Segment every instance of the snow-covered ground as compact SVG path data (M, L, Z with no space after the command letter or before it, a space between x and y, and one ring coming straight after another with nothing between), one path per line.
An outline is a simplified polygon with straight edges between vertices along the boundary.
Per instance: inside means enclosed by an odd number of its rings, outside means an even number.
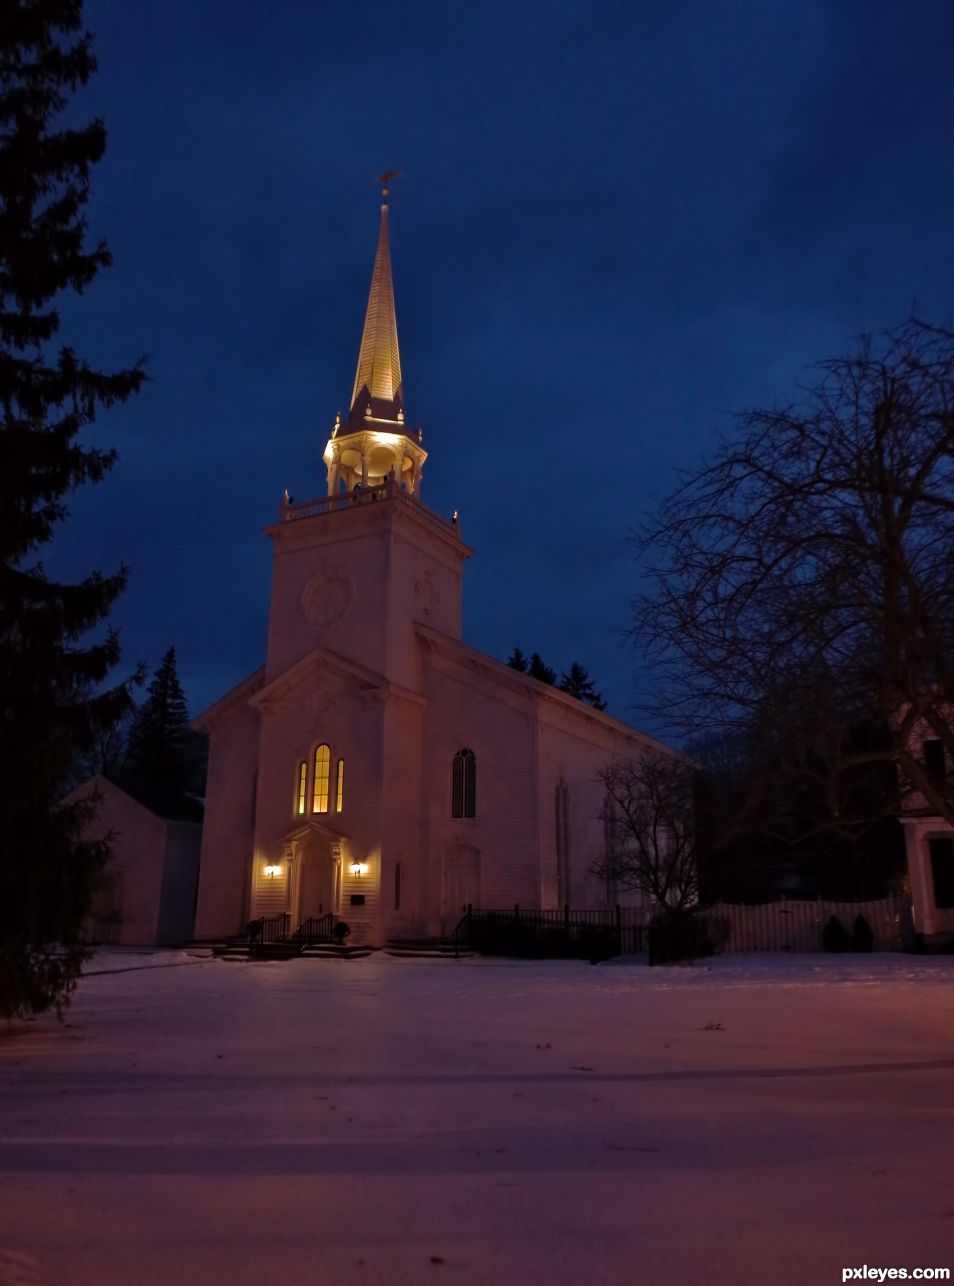
M339 1286L506 1286L838 1284L846 1267L954 1266L954 958L733 956L696 966L653 970L632 960L612 963L396 960L380 955L347 962L232 963L178 953L102 952L63 1025L46 1019L0 1031L0 1283L48 1281L59 1286Z

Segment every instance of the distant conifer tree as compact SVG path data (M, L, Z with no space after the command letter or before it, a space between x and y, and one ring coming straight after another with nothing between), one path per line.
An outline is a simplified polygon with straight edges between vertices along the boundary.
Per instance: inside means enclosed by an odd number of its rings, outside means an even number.
M528 670L529 676L550 685L556 684L556 674L555 670L545 664L537 652L531 654Z
M0 892L0 1015L8 1016L67 1005L87 954L81 933L107 854L106 844L84 842L80 835L95 812L95 801L61 804L68 774L82 746L120 717L130 702L127 684L102 689L120 654L113 631L84 646L89 631L103 622L126 581L125 569L67 584L49 580L35 556L68 513L65 498L83 483L98 482L114 463L115 452L84 447L78 437L100 409L129 398L146 379L141 365L114 373L96 371L70 347L55 344L60 322L54 302L65 290L80 293L111 260L105 242L87 250L84 211L92 168L103 156L106 135L101 120L80 127L55 124L71 94L96 71L89 33L83 33L81 0L5 0L0 28L0 560Z
M509 667L523 673L527 673L528 664L527 660L521 649L515 648L508 659L507 663Z
M189 718L186 700L177 672L175 648L167 650L149 685L146 699L135 714L130 731L124 779L146 802L159 806L171 803L186 787L189 775L193 736L189 727Z
M598 710L605 710L606 703L602 696L596 689L585 668L575 661L571 665L570 670L562 675L559 688L570 695L592 706Z

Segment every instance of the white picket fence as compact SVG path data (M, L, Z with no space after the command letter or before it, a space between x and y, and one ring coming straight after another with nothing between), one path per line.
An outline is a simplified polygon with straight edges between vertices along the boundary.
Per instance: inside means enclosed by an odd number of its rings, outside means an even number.
M907 939L910 922L910 900L902 895L893 895L882 899L863 902L835 902L820 900L782 900L761 905L717 904L708 909L709 914L726 918L731 929L725 951L750 951L787 950L797 952L813 952L822 950L822 932L831 916L836 916L849 934L858 915L864 915L874 935L873 950L898 951L909 945Z

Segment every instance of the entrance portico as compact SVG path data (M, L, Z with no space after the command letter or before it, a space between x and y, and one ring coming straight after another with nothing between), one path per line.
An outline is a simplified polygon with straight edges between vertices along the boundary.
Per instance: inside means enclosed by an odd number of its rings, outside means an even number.
M287 909L292 927L296 928L308 918L340 913L343 854L348 844L348 836L327 824L310 819L282 837L283 859L288 868Z

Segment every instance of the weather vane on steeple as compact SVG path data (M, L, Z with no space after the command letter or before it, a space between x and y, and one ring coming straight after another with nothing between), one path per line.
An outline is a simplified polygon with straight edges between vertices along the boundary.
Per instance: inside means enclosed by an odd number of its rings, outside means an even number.
M400 177L402 172L398 170L390 170L379 175L379 181L382 185L382 195L386 204L389 193L389 185L391 180L395 178Z

